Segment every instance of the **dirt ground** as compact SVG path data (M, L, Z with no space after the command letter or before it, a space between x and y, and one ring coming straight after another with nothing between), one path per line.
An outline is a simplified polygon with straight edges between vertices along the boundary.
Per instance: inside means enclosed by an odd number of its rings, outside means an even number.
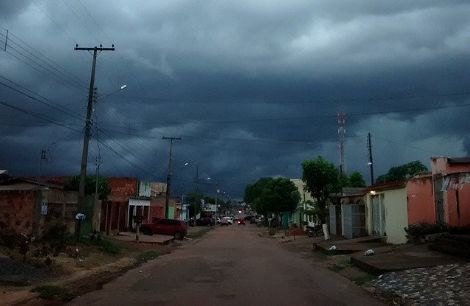
M0 248L0 299L2 305L59 305L66 301L90 291L99 289L106 283L133 268L149 260L171 252L185 242L175 242L168 245L148 244L114 240L106 238L109 242L105 246L86 243L72 244L67 246L67 252L62 252L56 257L51 255L49 264L45 263L47 256L33 257L34 250L41 246L32 245L25 262L17 249Z
M104 286L102 290L92 292L71 301L69 305L224 305L380 305L381 303L357 286L320 264L316 264L320 259L306 257L311 255L289 251L279 245L276 241L258 236L259 228L248 225L240 226L217 227L198 242L185 245L169 255L148 263L137 269L133 269Z

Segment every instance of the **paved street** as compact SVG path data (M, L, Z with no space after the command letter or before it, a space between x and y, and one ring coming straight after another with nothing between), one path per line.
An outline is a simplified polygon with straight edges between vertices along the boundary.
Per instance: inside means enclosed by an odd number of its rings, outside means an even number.
M162 257L137 269L130 271L115 281L106 285L103 289L72 300L71 305L376 305L381 304L360 289L334 272L319 267L310 259L304 259L299 254L290 252L282 248L276 241L257 236L259 229L250 225L244 226L232 225L234 226L220 227L208 233L202 240L189 243L171 254Z

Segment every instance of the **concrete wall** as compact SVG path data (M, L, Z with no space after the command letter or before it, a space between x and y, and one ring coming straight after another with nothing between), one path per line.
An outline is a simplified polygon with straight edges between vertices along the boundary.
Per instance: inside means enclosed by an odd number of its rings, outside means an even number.
M401 188L386 190L375 190L375 196L381 199L380 195L383 195L383 200L380 202L384 209L384 222L383 229L386 236L386 243L399 244L407 242L405 229L408 225L407 206L407 195L406 188L402 187ZM372 196L369 192L366 197L366 225L368 234L371 235L373 226L372 225L374 221L372 211Z
M405 229L408 225L407 206L407 198L406 188L401 189L384 191L385 220L386 218L385 226L385 230L387 237L387 242L394 244L406 243L407 242Z
M447 225L460 227L463 226L470 226L470 184L466 183L456 188L451 188L446 191L434 190L434 195L437 199L441 193L444 200L444 221ZM450 164L447 157L440 157L431 159L432 172L434 181L443 180L447 177L452 177L452 174L457 173L470 173L470 163L458 163Z
M460 190L450 190L446 192L444 197L445 201L446 221L448 225L453 226L461 227L466 226L470 226L470 185L466 185Z
M407 207L408 217L408 224L428 223L432 224L436 222L436 211L434 202L432 182L432 176L425 176L411 179L407 182L407 187L406 185L408 203Z

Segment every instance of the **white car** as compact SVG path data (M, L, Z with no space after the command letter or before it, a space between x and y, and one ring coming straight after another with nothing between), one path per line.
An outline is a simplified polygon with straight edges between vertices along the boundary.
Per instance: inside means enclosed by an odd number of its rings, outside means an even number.
M224 217L226 218L228 223L232 225L233 225L234 221L233 217Z

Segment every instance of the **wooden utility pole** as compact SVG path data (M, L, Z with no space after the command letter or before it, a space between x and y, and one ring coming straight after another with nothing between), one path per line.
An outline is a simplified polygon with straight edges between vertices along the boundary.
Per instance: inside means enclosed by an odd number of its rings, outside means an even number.
M169 137L163 136L162 139L166 140L170 140L170 146L169 157L168 168L166 184L167 184L166 188L165 207L165 218L168 218L169 212L169 201L171 194L171 186L172 166L172 151L173 141L176 140L181 140L181 137Z
M103 48L101 44L100 47L84 48L78 46L78 43L74 49L74 50L83 51L93 51L93 56L91 76L90 80L88 100L84 134L83 143L81 163L80 173L79 194L78 201L79 207L79 211L83 210L84 206L85 190L85 184L87 168L88 153L88 149L91 132L91 118L93 109L94 91L95 74L96 62L96 58L99 51L114 51L115 49L113 44L111 48Z

